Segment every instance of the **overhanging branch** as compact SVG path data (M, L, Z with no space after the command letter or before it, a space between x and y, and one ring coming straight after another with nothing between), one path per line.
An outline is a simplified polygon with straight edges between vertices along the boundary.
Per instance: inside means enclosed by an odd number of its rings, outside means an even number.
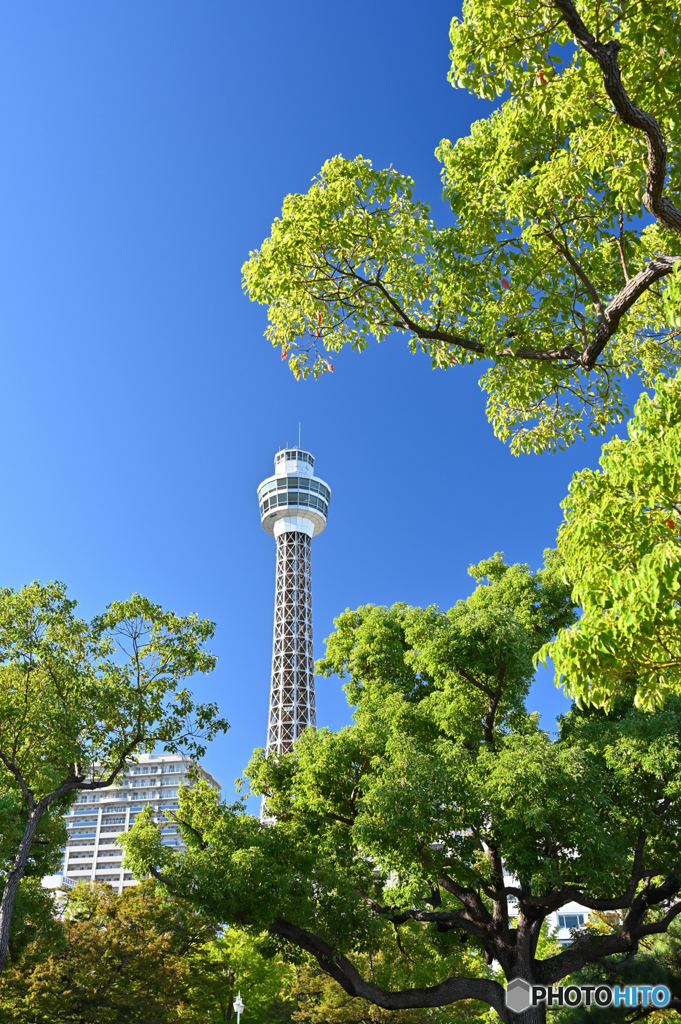
M646 189L643 198L644 208L665 227L681 235L681 213L669 198L662 195L667 173L667 149L659 123L653 115L642 110L631 100L623 84L617 58L622 44L617 40L612 40L605 44L598 42L585 26L572 0L554 0L555 5L573 34L577 43L592 57L596 60L601 70L605 89L623 123L643 133L646 139L648 158Z
M447 1006L463 999L475 999L486 1003L496 1010L503 1020L506 1016L504 1001L504 989L497 982L478 978L453 977L438 985L429 987L406 989L394 992L387 992L366 981L348 958L344 956L323 940L311 933L281 918L275 918L269 928L270 933L286 939L315 957L323 970L339 983L348 995L365 999L384 1009L393 1010Z

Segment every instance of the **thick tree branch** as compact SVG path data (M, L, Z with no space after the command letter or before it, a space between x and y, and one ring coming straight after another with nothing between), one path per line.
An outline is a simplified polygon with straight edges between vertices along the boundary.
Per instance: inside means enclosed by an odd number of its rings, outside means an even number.
M495 691L490 687L485 684L480 682L469 672L460 665L456 665L455 669L457 673L474 687L483 693L491 699L493 699L495 695Z
M339 983L348 995L365 999L382 1008L392 1010L446 1006L461 999L474 999L484 1001L494 1008L503 1020L507 1017L504 1001L504 989L497 982L478 978L453 977L438 985L430 987L409 989L393 992L386 992L364 980L350 960L318 937L281 918L275 918L269 928L270 933L289 940L315 957L323 970Z
M625 286L610 302L605 308L603 321L598 327L593 339L579 358L580 364L587 370L593 369L599 356L618 328L621 318L650 287L656 281L672 273L677 263L681 261L681 257L671 256L661 256L653 260L642 270L627 282Z
M378 288L394 310L398 318L391 326L401 329L408 329L422 340L437 341L462 348L490 358L504 358L525 359L539 361L560 361L579 362L580 356L579 352L569 344L557 349L513 349L506 345L502 350L494 351L487 345L474 341L469 338L444 331L425 328L416 323L399 304L380 281L368 281L354 274L355 278L368 286Z
M598 42L588 30L578 13L573 0L554 0L555 5L573 34L577 43L597 61L601 70L605 89L620 118L626 125L642 132L646 139L648 158L646 190L643 197L643 205L648 212L659 220L662 226L681 234L681 213L668 197L662 196L667 172L667 148L658 122L654 116L640 109L629 97L622 81L618 60L618 55L621 45L618 40L612 40L605 44Z

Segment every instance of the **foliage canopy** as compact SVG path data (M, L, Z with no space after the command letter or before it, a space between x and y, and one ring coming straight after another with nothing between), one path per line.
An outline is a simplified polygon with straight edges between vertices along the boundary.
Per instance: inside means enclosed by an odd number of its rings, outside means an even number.
M155 891L153 883L146 882L117 895L107 883L80 884L67 897L62 908L63 918L50 948L38 942L30 945L20 963L8 967L0 988L0 1021L4 1024L75 1022L79 1024L162 1024L179 1019L174 1012L189 990L190 957L217 935L216 926Z
M205 740L228 727L214 704L196 704L183 682L194 673L211 671L217 659L205 648L214 631L213 624L194 615L179 616L135 594L126 602L115 602L89 623L75 616L76 603L68 598L62 583L34 583L15 591L7 588L0 591L0 815L3 799L12 802L18 813L0 848L4 878L0 903L0 972L7 953L13 907L22 877L44 838L37 834L44 816L57 813L80 791L95 791L109 785L139 751L152 751L157 744L202 756Z
M454 143L443 139L436 152L442 164L443 196L454 216L454 226L436 227L428 206L414 197L413 181L394 169L376 170L365 158L328 160L307 193L288 196L268 238L243 266L244 286L250 298L269 307L269 337L298 378L332 369L330 354L348 344L360 350L398 330L407 335L412 350L426 353L436 368L480 362L494 431L517 451L553 451L622 419L627 412L621 388L623 379L637 374L645 385L680 366L678 282L667 292L661 283L681 260L678 96L681 85L679 0L502 0L465 0L462 19L453 18L450 82L488 100L504 99L488 117L473 124L469 135Z
M574 475L564 507L564 520L558 535L558 547L564 561L564 573L574 582L573 599L584 610L578 623L562 632L539 653L544 662L550 654L557 669L557 681L563 681L574 698L612 708L617 696L635 686L637 704L646 709L662 705L669 692L681 692L681 610L678 603L681 590L681 374L669 381L660 380L653 398L645 394L639 399L625 439L616 438L604 445L600 470L584 470Z
M222 806L207 786L182 794L178 821L189 850L181 855L164 847L152 817L141 818L124 838L127 861L138 872L149 870L170 890L219 918L268 932L295 956L310 955L347 993L390 1011L457 1004L463 1016L480 1015L490 1006L506 1021L503 991L490 966L496 960L507 980L519 976L538 984L554 983L592 963L631 953L646 936L664 933L681 908L678 866L681 855L681 698L673 697L653 715L634 707L631 693L618 699L612 711L574 708L562 721L558 739L554 741L525 709L534 653L557 631L575 620L559 557L547 552L546 567L535 575L525 566L507 566L499 555L471 568L480 585L450 610L366 606L340 615L319 670L346 676L349 699L356 705L354 724L340 731L308 730L286 756L255 755L247 770L251 792L266 794L273 825L246 814L242 805ZM600 912L617 911L622 917L609 933L584 929L563 951L548 950L540 945L547 916L571 900ZM398 952L383 976L371 972L371 958L395 944Z

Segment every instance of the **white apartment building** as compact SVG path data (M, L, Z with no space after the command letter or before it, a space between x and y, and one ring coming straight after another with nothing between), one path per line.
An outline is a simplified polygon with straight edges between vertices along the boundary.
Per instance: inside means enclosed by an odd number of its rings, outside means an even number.
M112 786L90 793L83 793L65 816L69 836L65 851L60 874L46 877L42 882L46 887L68 889L80 879L106 881L120 893L125 887L137 884L131 873L121 870L123 851L116 843L116 838L132 826L138 813L145 807L152 807L154 820L162 824L162 842L167 845L184 849L179 831L167 816L167 812L177 810L178 784L192 785L186 773L193 763L180 755L166 754L140 754L138 763L131 764ZM221 787L218 781L202 767L194 764L200 777L219 792Z

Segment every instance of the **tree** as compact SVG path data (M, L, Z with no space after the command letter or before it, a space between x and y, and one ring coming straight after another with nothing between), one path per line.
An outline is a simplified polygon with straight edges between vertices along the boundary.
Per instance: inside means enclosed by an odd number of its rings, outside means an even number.
M8 964L0 986L0 1024L197 1024L233 1021L233 1001L240 987L248 1004L248 1019L254 1024L272 1024L276 1021L289 1022L296 1003L290 993L296 972L271 949L264 949L267 941L232 927L223 934L215 922L191 910L184 902L171 899L152 881L148 880L119 894L105 883L80 883L60 905L61 918L51 918L52 932L46 944L44 930L25 944L21 955Z
M247 1009L248 1021L252 1024L290 1024L295 1006L295 968L284 961L267 936L256 934L231 926L220 937L195 951L188 959L188 980L187 993L178 1013L178 1019L189 1024L207 1024L211 1022L225 1022L234 1020L233 1005L238 991L242 993Z
M577 985L609 985L616 984L620 986L640 984L643 978L646 984L665 984L670 990L671 998L666 1010L653 1011L653 1019L674 1019L681 1008L681 969L679 920L677 917L664 935L654 935L641 941L637 954L621 963L615 973L611 964L591 964L583 970L570 978L570 983ZM589 1024L596 1020L606 1024L621 1024L638 1021L651 1015L650 1009L639 1007L567 1007L557 1010L555 1020L561 1024ZM607 921L614 915L596 915L591 927L607 932L618 925L616 921Z
M165 1024L179 1020L178 1009L185 1000L190 982L189 958L217 935L217 926L157 892L154 884L147 881L118 894L106 883L80 884L67 896L60 947L46 953L39 942L30 946L22 962L7 969L0 990L0 1021L4 1024L61 1024Z
M502 979L524 978L532 984L550 985L602 960L615 967L648 937L663 934L681 911L679 865L681 858L681 697L671 695L663 708L650 714L633 705L633 687L609 710L573 707L554 741L525 708L536 650L575 617L559 557L548 552L544 569L534 574L525 566L507 566L499 555L470 569L480 585L445 614L436 609L363 607L340 615L319 669L347 677L347 698L356 707L354 724L338 732L307 730L290 754L278 757L257 752L247 769L251 792L265 795L276 822L271 826L245 813L242 805L222 806L206 785L182 794L178 820L189 850L181 855L163 847L157 826L147 814L124 839L127 861L214 916L269 933L308 955L350 995L390 1011L465 1004L466 1016L492 1007L505 1022L517 1019L505 1008L503 988L491 967L498 962ZM539 947L547 916L572 899L600 913L616 912L619 920L611 931L584 930L560 953ZM367 962L398 937L403 951L398 987L372 978ZM525 1021L543 1020L542 1007L527 1011Z
M563 682L576 700L613 708L617 695L628 691L635 679L636 703L645 709L663 705L668 693L681 691L681 612L678 605L681 588L681 373L670 381L659 380L654 399L645 394L638 401L628 432L629 440L616 438L603 447L600 470L587 469L575 474L563 504L564 520L557 537L566 577L574 581L573 598L583 609L578 623L563 631L538 654L541 659L553 658L557 683Z
M46 814L57 813L80 791L95 791L111 784L134 755L162 743L166 750L184 749L198 758L205 752L203 741L228 727L213 704L195 704L189 691L179 685L195 672L211 672L217 659L204 648L214 631L213 624L194 615L181 617L135 594L127 602L115 602L89 623L74 616L75 602L67 598L63 583L32 584L19 590L0 590L0 785L19 809L10 845L3 849L4 884L0 906L0 974L6 960L13 909L19 886L37 846L46 840L38 833Z
M450 82L488 100L505 97L491 115L473 124L468 137L439 144L444 193L455 219L453 227L436 228L428 206L414 197L412 180L393 169L374 170L369 160L336 157L326 163L308 193L288 196L268 238L243 266L244 287L251 299L269 306L268 336L297 377L332 370L331 354L347 344L362 351L372 335L379 342L396 330L407 335L411 350L425 352L437 368L483 362L482 386L488 394L488 414L496 433L518 452L556 450L589 433L599 434L627 413L621 380L637 374L645 385L680 365L681 292L675 279L668 293L661 285L681 260L678 103L681 65L678 6L673 0L503 0L465 0L462 20L453 19Z
M11 960L16 961L25 946L39 933L48 943L53 935L53 896L40 885L42 877L55 871L60 863L67 834L63 814L69 797L64 797L51 804L36 826L36 831L16 897L8 944L8 952ZM0 877L6 877L14 862L17 848L27 825L28 811L21 794L16 788L5 788L5 779L0 777Z

